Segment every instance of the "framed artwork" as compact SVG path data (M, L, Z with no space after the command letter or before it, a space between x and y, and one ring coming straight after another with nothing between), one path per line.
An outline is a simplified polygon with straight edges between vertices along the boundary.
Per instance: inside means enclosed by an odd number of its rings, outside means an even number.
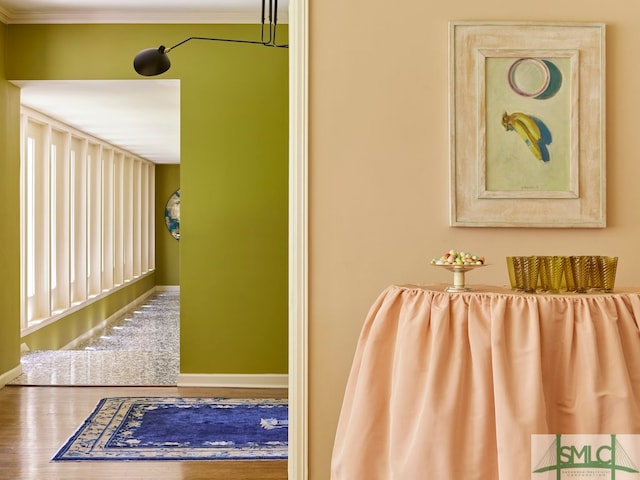
M449 26L450 79L449 88L450 114L450 226L493 227L586 227L601 228L606 226L605 163L605 24L557 23L451 22Z
M180 189L177 189L169 198L165 206L165 210L164 214L166 227L173 238L180 241Z

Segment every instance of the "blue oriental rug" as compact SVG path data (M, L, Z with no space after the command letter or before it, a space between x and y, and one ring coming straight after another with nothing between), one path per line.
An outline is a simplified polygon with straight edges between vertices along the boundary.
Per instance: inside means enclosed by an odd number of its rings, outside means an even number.
M171 460L175 461L198 460L247 460L286 459L288 444L288 405L286 399L236 399L181 397L114 397L102 399L92 414L51 460L57 461L68 460Z

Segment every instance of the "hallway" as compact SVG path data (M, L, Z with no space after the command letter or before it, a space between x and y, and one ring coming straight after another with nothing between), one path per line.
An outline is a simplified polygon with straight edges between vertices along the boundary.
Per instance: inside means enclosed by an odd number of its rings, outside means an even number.
M179 318L180 298L179 290L154 291L145 301L116 319L90 338L80 342L71 349L52 351L33 351L23 353L21 360L23 373L7 385L71 386L176 386L179 372Z
M68 350L25 352L21 361L24 373L0 391L0 479L31 480L82 480L86 479L187 480L287 480L287 460L259 461L155 461L137 462L119 461L52 462L51 458L87 417L101 398L112 396L193 396L240 398L244 397L287 398L287 389L221 388L185 388L176 386L179 369L179 290L156 292L91 338ZM46 386L65 386L65 388L50 388Z

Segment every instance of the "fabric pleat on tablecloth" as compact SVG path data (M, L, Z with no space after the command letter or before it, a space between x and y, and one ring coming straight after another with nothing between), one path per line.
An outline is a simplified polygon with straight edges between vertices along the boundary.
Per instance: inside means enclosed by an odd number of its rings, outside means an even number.
M503 290L452 294L426 287L390 286L379 297L369 311L358 342L338 424L332 460L332 480L523 480L531 477L531 434L555 433L640 433L640 294L632 293L581 295L526 295Z

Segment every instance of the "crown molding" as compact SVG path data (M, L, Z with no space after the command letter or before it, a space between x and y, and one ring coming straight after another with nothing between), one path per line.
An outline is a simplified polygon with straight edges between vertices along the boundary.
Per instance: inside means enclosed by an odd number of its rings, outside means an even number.
M71 10L65 11L17 11L13 12L0 7L0 21L6 24L259 24L261 11L257 9L237 11L199 11L193 10L187 11L129 10L125 11L119 10L111 10L75 11ZM288 11L278 13L278 23L288 24Z

